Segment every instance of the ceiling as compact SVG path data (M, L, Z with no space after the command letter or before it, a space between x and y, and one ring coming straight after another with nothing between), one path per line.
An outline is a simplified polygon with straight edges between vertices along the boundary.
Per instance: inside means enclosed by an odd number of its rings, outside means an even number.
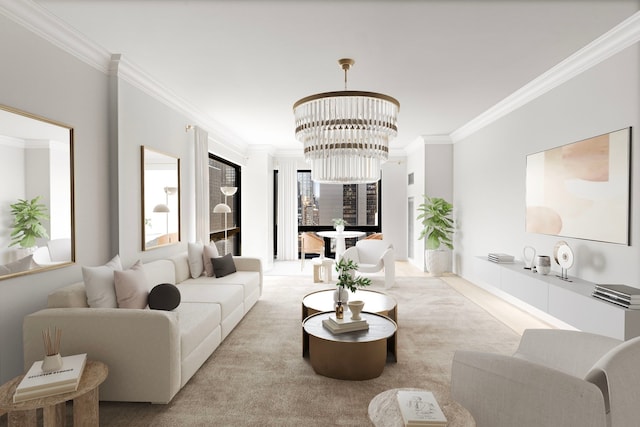
M294 137L292 104L300 98L314 93L344 89L344 76L336 61L344 56L356 59L348 78L348 89L374 91L390 95L400 100L399 135L391 144L392 149L402 148L421 136L448 135L639 10L638 0L576 1L552 0L525 1L427 0L420 1L344 0L217 1L193 0L34 0L109 52L120 54L205 115L222 124L239 145L268 144L277 149L302 149Z

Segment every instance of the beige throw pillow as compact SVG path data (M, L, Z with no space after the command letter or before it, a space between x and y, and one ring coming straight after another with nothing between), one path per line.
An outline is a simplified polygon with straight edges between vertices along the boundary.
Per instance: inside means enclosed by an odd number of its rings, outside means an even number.
M119 255L117 255L103 266L93 267L82 267L82 273L89 307L96 308L117 308L117 303L114 285L114 271L121 271L122 267Z
M211 245L204 246L203 251L203 258L204 268L206 276L210 277L214 276L213 265L211 259L219 257L218 251L215 245L211 243Z
M141 309L146 308L148 301L149 289L143 265L141 261L137 261L130 269L122 271L115 271L113 272L118 308Z

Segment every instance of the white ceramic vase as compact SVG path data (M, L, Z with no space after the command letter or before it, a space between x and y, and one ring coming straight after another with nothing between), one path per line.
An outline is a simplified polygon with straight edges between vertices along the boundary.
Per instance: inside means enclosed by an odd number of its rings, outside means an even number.
M341 286L338 286L334 292L333 296L334 298L334 303L338 301L339 299L345 306L347 303L349 298L349 294L348 290Z
M63 362L60 353L57 353L53 355L46 355L43 360L41 368L43 372L49 372L59 370L62 368Z
M431 250L427 249L425 252L425 264L426 270L434 276L441 276L445 272L450 270L451 258L451 251L447 249L443 249Z
M344 231L345 226L343 225L336 225L335 228L338 233L343 233Z
M364 305L364 301L359 300L356 300L348 302L348 306L351 313L351 319L354 320L359 320L361 319L360 314L363 309Z

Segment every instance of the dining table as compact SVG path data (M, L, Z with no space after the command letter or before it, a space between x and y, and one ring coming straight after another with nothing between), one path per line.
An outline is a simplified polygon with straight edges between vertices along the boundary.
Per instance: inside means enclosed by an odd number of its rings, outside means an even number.
M336 240L335 253L335 257L336 261L340 260L342 256L346 249L345 238L358 238L364 236L366 233L362 231L321 231L316 234L326 238L332 238Z

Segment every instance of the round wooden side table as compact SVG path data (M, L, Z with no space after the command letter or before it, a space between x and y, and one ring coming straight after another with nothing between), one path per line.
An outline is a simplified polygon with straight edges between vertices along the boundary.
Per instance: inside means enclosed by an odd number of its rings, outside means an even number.
M63 393L52 396L15 403L13 401L13 396L17 387L24 375L16 377L0 387L0 410L8 411L8 426L37 426L36 410L43 407L43 416L44 426L64 426L66 415L66 402L73 400L73 421L75 426L99 426L99 410L98 387L106 378L108 374L108 368L103 362L87 360L77 391Z

